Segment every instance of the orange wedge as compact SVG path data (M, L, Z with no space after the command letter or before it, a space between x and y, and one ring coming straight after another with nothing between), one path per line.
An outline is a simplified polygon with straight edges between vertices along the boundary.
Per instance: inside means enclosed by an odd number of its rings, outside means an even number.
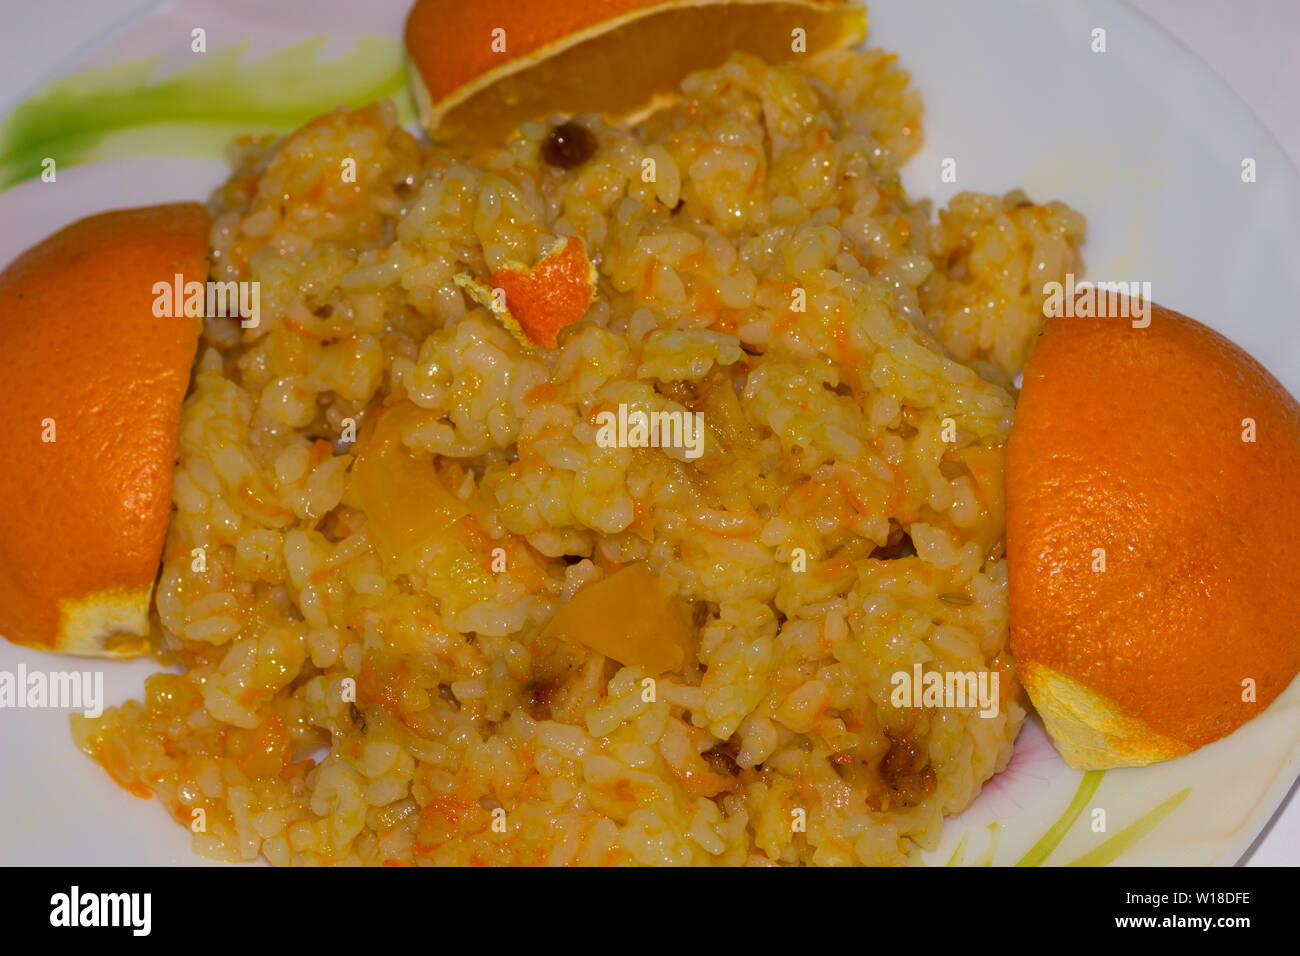
M1018 673L1058 749L1071 765L1086 770L1143 764L1178 756L1227 735L1263 710L1300 672L1300 416L1300 405L1258 362L1225 338L1187 317L1153 305L1149 328L1135 328L1128 318L1052 318L1029 359L1007 453L1007 546L1011 615L1010 642Z
M194 203L108 212L73 223L22 254L0 274L0 380L8 390L8 443L0 480L0 634L18 644L75 654L126 658L147 650L148 611L170 512L171 487L181 405L189 380L201 319L155 317L156 282L206 281L209 219L206 209Z
M851 0L476 0L418 0L408 16L404 37L412 62L411 81L422 124L436 140L476 145L500 144L524 122L556 114L602 113L613 119L633 118L650 111L671 96L686 73L722 63L733 52L746 50L774 63L861 41L867 35L865 6Z

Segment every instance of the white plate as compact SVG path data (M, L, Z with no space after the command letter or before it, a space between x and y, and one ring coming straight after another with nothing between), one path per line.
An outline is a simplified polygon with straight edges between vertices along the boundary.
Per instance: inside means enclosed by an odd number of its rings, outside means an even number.
M1258 356L1293 393L1300 392L1300 325L1290 319L1300 298L1300 177L1252 113L1201 63L1138 14L1109 0L1063 5L1004 0L972 4L883 0L873 4L870 43L897 51L925 100L925 147L904 173L910 194L943 202L959 189L999 192L1022 185L1035 200L1063 199L1088 215L1087 272L1094 279L1150 281L1155 300L1210 323ZM61 160L77 144L56 139L57 182L29 180L0 193L0 263L80 215L121 206L203 197L223 178L220 143L235 133L288 128L343 100L357 102L401 89L400 29L410 0L281 0L276 4L181 0L134 22L68 67L110 69L82 85L107 92L182 76L186 99L166 123L117 129L86 150L81 165ZM1158 766L1085 775L1064 766L1034 719L1026 724L1011 764L966 812L948 821L940 848L914 857L916 863L1010 864L1015 863L1232 864L1266 825L1300 770L1300 682L1295 682L1265 713L1224 740ZM169 821L159 804L130 797L72 746L65 711L0 710L0 763L9 773L0 797L0 864L194 864L186 831ZM0 642L0 671L102 668L109 702L138 697L153 663L103 664L53 657ZM260 58L313 37L322 37L318 50L253 66ZM123 93L75 119L74 128L108 116L131 97ZM208 54L194 54L182 39L199 23L207 30ZM245 89L223 117L204 110L212 102L232 103L231 82ZM940 162L957 160L957 183L940 182ZM1254 158L1259 181L1242 183L1242 161ZM1091 50L1096 28L1106 30L1106 53ZM121 65L159 58L153 74ZM246 58L239 65L230 48L246 42ZM0 163L0 183L14 169Z

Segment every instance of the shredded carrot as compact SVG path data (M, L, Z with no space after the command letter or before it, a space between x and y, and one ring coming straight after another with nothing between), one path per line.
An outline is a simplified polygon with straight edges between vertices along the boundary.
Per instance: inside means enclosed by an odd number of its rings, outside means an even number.
M764 178L764 170L762 160L764 155L756 147L748 146L746 151L754 155L756 160L755 169L747 188L747 191L752 192L756 190Z
M288 316L284 316L282 320L283 325L297 335L314 341L323 342L327 340L328 336L311 330L299 322Z
M655 274L659 264L658 258L650 257L647 262L644 272L640 295L641 299L650 299L653 293L653 282Z
M899 466L886 462L887 466L890 470L893 477L893 482L896 490L886 507L887 513L894 514L900 509L906 496L907 487L905 478Z
M139 798L148 800L152 797L152 792L142 784L129 781L108 762L103 751L102 740L96 740L94 748L97 762L104 767L114 781L126 791Z
M830 580L852 568L852 560L846 556L832 558L820 563L815 573L823 580Z
M332 443L325 439L316 439L313 445L311 454L309 459L311 468L315 468L324 461L333 457L334 447Z
M857 512L864 515L870 515L872 512L867 506L852 490L848 483L846 478L841 470L837 470L837 482L840 489L844 495L849 501Z
M558 388L553 382L544 382L530 389L524 396L525 403L531 406L555 401L558 394Z
M287 509L268 503L258 496L248 484L244 483L240 487L239 491L240 497L261 515L272 518L292 519L293 513Z

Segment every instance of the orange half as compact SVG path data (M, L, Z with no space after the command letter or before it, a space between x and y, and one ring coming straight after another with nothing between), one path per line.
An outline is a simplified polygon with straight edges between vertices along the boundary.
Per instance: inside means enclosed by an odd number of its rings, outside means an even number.
M155 284L207 280L209 215L203 206L191 203L112 211L75 222L22 254L0 274L0 382L8 391L8 443L0 476L0 634L15 643L73 654L131 657L147 649L148 611L167 526L180 411L197 345L201 318L155 316Z
M1011 618L1010 644L1017 670L1058 749L1071 765L1085 770L1140 765L1184 754L1230 733L1267 707L1300 672L1300 403L1255 360L1221 335L1188 317L1153 305L1148 328L1134 327L1129 318L1050 318L1029 359L1007 451L1007 551Z

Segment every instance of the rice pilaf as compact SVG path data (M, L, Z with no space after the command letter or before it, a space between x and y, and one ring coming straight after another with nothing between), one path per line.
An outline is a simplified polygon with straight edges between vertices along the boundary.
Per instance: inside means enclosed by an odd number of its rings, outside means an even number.
M158 641L184 670L151 676L144 699L73 724L77 740L128 790L157 796L184 827L203 812L193 848L212 858L291 864L897 864L938 841L944 816L965 808L1008 759L1024 714L1008 651L1001 509L992 498L1015 401L1009 386L1040 327L1042 283L1078 272L1083 218L1060 204L962 193L938 217L903 193L897 169L919 146L921 102L890 54L832 50L790 67L743 55L685 80L681 102L631 129L579 116L595 140L593 155L568 169L542 159L551 126L530 123L510 145L468 159L415 140L388 102L320 117L281 141L242 141L233 178L213 196L213 279L260 281L260 326L210 318L182 419L172 521L156 596ZM646 568L691 621L686 663L660 674L546 629L566 601L627 565ZM538 257L556 237L581 236L600 279L593 306L551 349L527 349L455 282ZM895 708L890 677L919 663L927 670L998 671L1003 699L994 718L964 708ZM595 417L615 408L703 413L704 449L602 447Z

